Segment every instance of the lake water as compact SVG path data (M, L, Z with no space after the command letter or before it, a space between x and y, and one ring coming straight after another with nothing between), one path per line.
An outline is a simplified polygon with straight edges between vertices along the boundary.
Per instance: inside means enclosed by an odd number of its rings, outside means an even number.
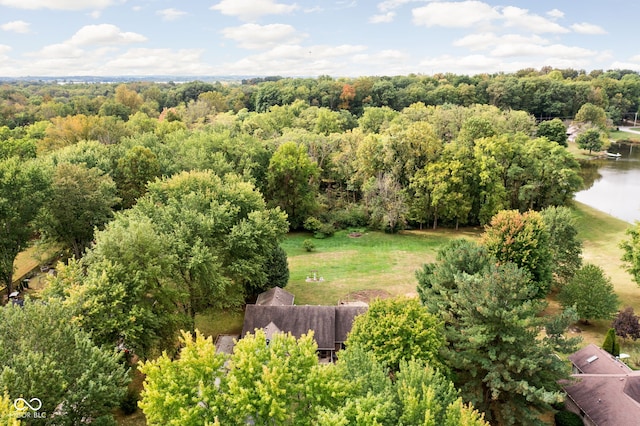
M587 189L576 193L575 199L580 202L618 218L631 223L640 220L640 146L636 145L614 144L610 147L609 152L617 152L621 154L621 158L615 159L593 160L583 163L584 178Z

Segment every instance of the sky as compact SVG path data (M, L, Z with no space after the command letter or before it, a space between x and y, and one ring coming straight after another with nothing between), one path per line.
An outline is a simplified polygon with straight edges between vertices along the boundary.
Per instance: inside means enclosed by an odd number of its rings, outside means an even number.
M0 0L0 77L53 76L222 76L345 77L447 73L473 75L482 73L511 72L527 68L539 69L546 66L590 71L596 69L631 69L640 72L640 44L636 39L640 2L615 0L498 1L362 0L319 1L297 0Z

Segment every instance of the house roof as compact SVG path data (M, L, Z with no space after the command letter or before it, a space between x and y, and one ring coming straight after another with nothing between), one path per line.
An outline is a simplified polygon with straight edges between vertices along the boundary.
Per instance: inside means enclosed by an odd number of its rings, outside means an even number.
M581 373L572 375L573 380L563 383L564 388L567 394L584 413L597 425L628 425L637 424L640 417L640 371L634 371L619 360L595 345L591 344L573 354L569 358L573 364Z
M256 305L277 306L282 306L293 305L294 301L294 295L286 291L279 287L274 287L258 295L256 302Z
M576 381L572 384L564 387L568 395L593 422L599 426L637 425L640 418L640 375L638 371L633 373L612 375L608 374L578 374L573 376Z
M246 305L242 336L250 333L254 333L256 329L274 329L274 327L286 333L290 333L297 338L313 330L315 340L320 350L334 350L336 343L342 343L351 329L355 316L365 311L367 307L335 306L299 306L293 305L287 306Z
M601 348L593 344L590 344L569 356L569 359L580 372L586 374L619 374L633 371L628 366Z
M347 340L348 335L352 328L353 322L356 316L366 312L368 309L368 305L349 306L351 305L339 305L335 307L336 311L335 334L335 343L343 343Z

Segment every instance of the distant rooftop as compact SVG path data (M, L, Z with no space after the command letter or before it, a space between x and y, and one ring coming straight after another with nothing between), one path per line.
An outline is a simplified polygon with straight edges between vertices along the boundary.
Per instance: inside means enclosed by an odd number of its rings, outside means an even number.
M625 364L601 348L593 344L591 344L569 356L569 359L580 373L589 374L618 374L632 372L632 370Z
M594 424L598 426L631 426L640 424L640 371L634 371L619 360L595 345L591 344L569 356L578 374L573 375L571 380L567 381L562 384L572 404L567 399L567 408L574 410L590 424ZM571 408L574 403L576 408Z
M286 291L279 287L274 287L260 294L257 299L255 304L263 306L288 306L293 305L294 301L294 295Z

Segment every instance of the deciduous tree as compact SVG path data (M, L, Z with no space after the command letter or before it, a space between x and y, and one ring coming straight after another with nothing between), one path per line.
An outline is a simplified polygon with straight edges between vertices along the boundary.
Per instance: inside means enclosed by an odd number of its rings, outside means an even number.
M558 295L558 297L564 307L575 306L580 319L587 323L591 320L604 319L611 319L618 310L619 301L610 280L605 274L601 267L592 264L586 264L577 271L572 279L563 287Z
M313 211L315 207L315 201L318 185L317 179L319 172L317 165L310 158L304 145L299 145L294 142L286 142L280 146L272 156L267 173L267 196L272 204L281 208L287 213L290 224L293 229L297 229L301 227L304 221Z
M199 425L219 420L221 424L233 424L249 422L257 424L293 424L312 425L322 409L333 411L345 396L345 383L337 377L333 368L318 365L317 347L310 333L297 339L289 334L276 333L268 341L263 331L259 330L253 335L247 335L237 343L224 371L225 357L216 353L210 338L206 339L197 334L195 340L188 334L183 335L184 346L178 359L173 361L166 355L142 365L141 370L146 375L145 386L140 404L151 425Z
M596 126L601 130L606 130L607 126L607 118L606 113L603 108L600 107L591 103L584 103L580 108L576 114L574 120L580 123L590 123Z
M558 118L553 118L555 119L539 122L537 129L537 136L541 137L545 137L551 141L553 141L564 147L568 146L567 140L568 138L567 133L567 129L563 122Z
M631 337L634 341L640 338L640 318L634 313L634 309L631 307L627 307L623 310L618 312L613 321L612 326L615 330L616 334L624 339Z
M16 156L0 162L0 280L7 290L7 295L12 292L14 261L19 252L26 248L28 242L33 235L34 229L34 221L46 197L50 182L50 178L46 167L33 161L22 162Z
M121 206L124 208L129 208L135 204L136 199L145 194L147 183L151 181L160 175L160 165L156 155L148 148L140 146L134 146L125 153L124 156L118 159L117 166L114 175L114 179L118 188L118 193L121 199Z
M629 238L621 242L620 245L623 251L622 259L625 264L626 269L631 275L633 280L640 286L640 223L636 223L633 227L627 229L626 234Z
M516 210L506 210L500 212L493 217L482 238L483 243L491 255L495 256L499 262L511 262L531 273L533 280L539 287L537 297L544 297L549 290L552 277L552 259L549 244L549 234L541 214L533 211L521 213Z
M62 304L48 304L26 301L23 308L11 305L0 309L0 363L4 366L0 376L0 387L8 392L12 401L20 397L25 399L38 398L43 403L39 412L48 414L50 423L66 425L80 424L90 417L96 422L113 422L112 410L119 405L129 379L125 368L120 361L120 354L113 348L101 348L92 343L90 337L71 320L71 313Z
M370 305L368 311L355 319L346 346L356 346L373 353L374 357L393 371L398 371L402 360L416 359L424 361L436 369L442 367L438 354L439 349L444 345L445 341L443 333L442 323L426 310L416 298L398 298L377 300Z
M45 239L62 243L65 247L70 249L76 258L81 258L93 239L95 229L101 229L113 216L113 208L119 200L116 194L116 186L111 177L96 168L88 168L82 165L62 163L57 166L52 179L51 190L39 221L41 230Z
M562 285L572 278L576 272L582 265L582 243L578 238L578 233L575 220L567 207L548 207L541 212L543 220L549 233L549 247L553 261L552 268L556 283Z
M406 202L406 198L399 183L389 174L384 174L374 178L370 178L365 184L363 188L365 201L370 217L370 226L388 232L396 232L404 228L406 224L406 215L408 210Z
M601 131L595 128L591 128L579 134L576 138L576 142L579 148L589 150L589 155L594 151L600 151L605 144Z

